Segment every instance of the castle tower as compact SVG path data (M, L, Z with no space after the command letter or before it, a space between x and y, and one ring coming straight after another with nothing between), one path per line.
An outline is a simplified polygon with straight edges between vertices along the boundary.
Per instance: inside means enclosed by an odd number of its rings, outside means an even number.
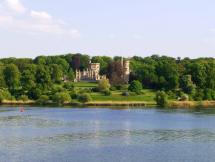
M130 70L130 61L128 60L124 60L123 63L123 67L124 79L127 84L129 82Z

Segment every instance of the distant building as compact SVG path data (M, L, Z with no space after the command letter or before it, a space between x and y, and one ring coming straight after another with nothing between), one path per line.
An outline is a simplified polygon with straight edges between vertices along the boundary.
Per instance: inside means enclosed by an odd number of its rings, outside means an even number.
M76 69L76 73L75 82L86 81L91 81L93 82L101 80L102 78L106 78L106 76L103 76L99 74L100 70L100 63L90 63L89 66L89 68L83 71L77 70Z
M130 61L126 59L123 59L123 56L121 59L121 64L123 71L123 76L122 76L126 84L127 83L129 82L130 72Z
M106 75L102 75L98 74L100 73L100 63L89 63L89 68L83 71L79 70L76 70L76 76L74 81L77 82L83 81L94 82L101 80L101 79L106 78ZM124 60L122 57L121 62L121 63L123 71L123 76L122 76L126 84L127 83L129 82L130 69L129 67L130 65L130 61L128 60Z

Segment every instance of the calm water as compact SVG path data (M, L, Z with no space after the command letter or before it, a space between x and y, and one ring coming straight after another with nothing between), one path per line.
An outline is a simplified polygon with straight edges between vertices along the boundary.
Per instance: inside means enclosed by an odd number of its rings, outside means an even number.
M26 108L25 113L20 113L18 108L10 108L2 107L0 110L0 161L3 162L93 162L126 162L161 161L165 162L172 161L202 162L207 161L215 161L215 111L211 109L194 111L182 110L135 109L118 110L114 109L79 109L57 108Z

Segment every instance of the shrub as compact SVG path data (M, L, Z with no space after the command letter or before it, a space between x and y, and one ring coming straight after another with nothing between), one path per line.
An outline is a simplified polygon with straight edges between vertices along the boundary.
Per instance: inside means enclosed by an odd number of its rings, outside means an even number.
M130 96L130 93L128 92L122 92L122 96Z
M28 93L28 97L31 99L36 100L40 98L38 97L40 97L42 93L41 89L37 88L35 88L31 89Z
M54 95L55 93L59 92L63 92L64 90L64 88L62 86L58 85L53 85L51 91Z
M59 92L57 93L53 96L53 98L54 102L58 104L63 104L67 102L70 102L71 100L71 98L68 92Z
M109 90L104 90L102 93L106 96L110 96L111 95L111 91Z
M41 95L39 99L37 101L38 104L44 105L48 103L49 101L49 97L46 95Z
M75 90L74 89L74 84L70 82L66 82L66 84L65 82L63 87L68 90L71 91Z
M184 93L183 93L180 98L180 101L189 101L189 95L188 95Z
M111 86L110 89L112 91L116 91L118 89L114 86Z
M99 92L99 88L98 87L94 87L90 90L93 92Z
M29 97L25 95L21 95L18 99L18 100L25 101L23 102L30 100L27 98Z
M11 100L12 97L10 93L7 89L0 89L0 95L3 100L5 99L10 100Z
M3 95L0 94L0 105L2 103L4 99Z
M173 100L178 98L177 93L179 92L175 91L168 91L167 94L169 99L173 99ZM182 93L184 94L183 91ZM180 96L181 96L181 95L180 94Z
M77 92L73 91L71 91L70 94L71 99L78 99L78 95Z
M84 93L91 93L93 91L91 89L87 88L83 88L79 90L79 93L83 94Z
M137 80L134 80L134 82L133 80L129 86L128 90L132 92L134 92L138 94L141 94L141 92L143 88L141 82Z
M90 102L92 100L90 95L85 93L86 94L80 94L78 97L78 101L83 103Z
M168 95L163 91L158 91L156 94L156 98L155 99L157 103L157 105L161 106L162 107L166 107L168 104Z
M199 88L196 90L195 96L194 94L194 99L197 101L202 101L205 95L203 90Z
M207 100L214 100L215 98L215 91L211 89L204 89L204 98L202 99Z
M124 90L124 91L128 90L128 85L124 84L119 84L121 85L116 85L114 86L115 90Z
M100 92L105 91L110 89L110 84L108 79L103 79L99 81L98 88Z

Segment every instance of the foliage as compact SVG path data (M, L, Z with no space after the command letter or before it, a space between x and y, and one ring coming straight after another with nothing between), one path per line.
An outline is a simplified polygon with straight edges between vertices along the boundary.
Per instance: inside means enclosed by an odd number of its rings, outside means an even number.
M12 90L17 89L20 84L20 73L18 67L14 64L8 64L10 65L6 65L5 69L4 67L4 73L3 71L4 75L6 84L9 89Z
M142 85L138 80L134 80L134 82L133 80L129 86L128 90L132 92L135 92L137 94L141 94L142 89L143 89Z
M85 94L80 94L78 97L78 101L84 103L90 102L92 100L91 96L87 93L83 93Z
M28 99L29 101L28 96L24 95L20 95L22 96L19 96L18 100L24 101L28 101Z
M63 72L60 66L56 64L52 64L50 68L50 72L52 81L55 83L61 83L63 78Z
M63 87L66 89L70 91L74 91L74 87L75 88L73 83L69 82L65 83L64 83Z
M108 79L104 79L100 80L98 85L98 89L100 92L104 91L108 91L110 88L110 84Z
M39 88L33 88L29 90L28 95L29 98L35 100L39 99L42 94L42 90L38 87Z
M189 95L188 95L184 93L182 93L180 99L180 101L189 101Z
M108 78L110 81L111 85L117 86L115 85L121 85L125 83L124 79L123 78L123 68L120 61L115 61L111 62L108 66L107 73Z
M60 92L56 93L53 97L53 101L58 104L62 104L66 103L71 102L71 98L69 93L65 92Z
M168 98L167 94L163 91L158 91L156 94L156 98L155 99L157 103L157 105L161 106L162 107L166 107L168 104Z
M4 99L3 95L1 93L0 95L0 103L2 103Z
M37 101L37 103L41 105L45 105L45 104L49 103L49 96L45 95L41 95Z
M122 96L130 96L130 93L128 92L124 92L123 91Z
M111 95L111 91L107 89L101 92L106 96L110 96Z
M7 89L0 89L0 95L3 99L10 100L12 97L10 93Z
M192 76L190 75L186 75L182 76L180 83L180 86L185 93L190 94L194 94L195 92L196 85L192 82Z
M45 95L49 97L53 96L57 93L65 92L70 94L76 94L76 99L78 94L77 92L90 93L94 101L99 96L94 96L91 94L99 91L101 92L99 98L105 100L123 100L122 91L128 91L128 88L123 79L123 70L120 61L122 57L118 56L113 58L106 56L96 56L92 57L92 63L100 63L101 69L100 74L107 76L111 84L111 88L106 82L99 84L99 87L97 83L72 83L74 79L74 71L78 69L82 70L87 69L90 59L89 55L77 54L64 54L66 55L52 56L39 56L34 59L22 58L8 58L0 59L0 94L5 99L21 98L22 96L26 96L30 99L36 100ZM134 86L134 81L138 81L146 89L150 89L153 91L164 91L168 93L170 100L182 99L184 94L189 95L189 100L194 100L198 101L205 100L215 100L215 58L204 58L192 59L186 58L182 59L156 55L151 55L153 56L143 58L135 56L129 59L131 63L130 66L131 70L129 92L128 99L141 99L141 97L147 100L143 95L133 96L133 91L140 93L137 87ZM111 94L107 91L106 88L111 90ZM185 96L183 100L188 99ZM104 94L109 96L102 95Z

